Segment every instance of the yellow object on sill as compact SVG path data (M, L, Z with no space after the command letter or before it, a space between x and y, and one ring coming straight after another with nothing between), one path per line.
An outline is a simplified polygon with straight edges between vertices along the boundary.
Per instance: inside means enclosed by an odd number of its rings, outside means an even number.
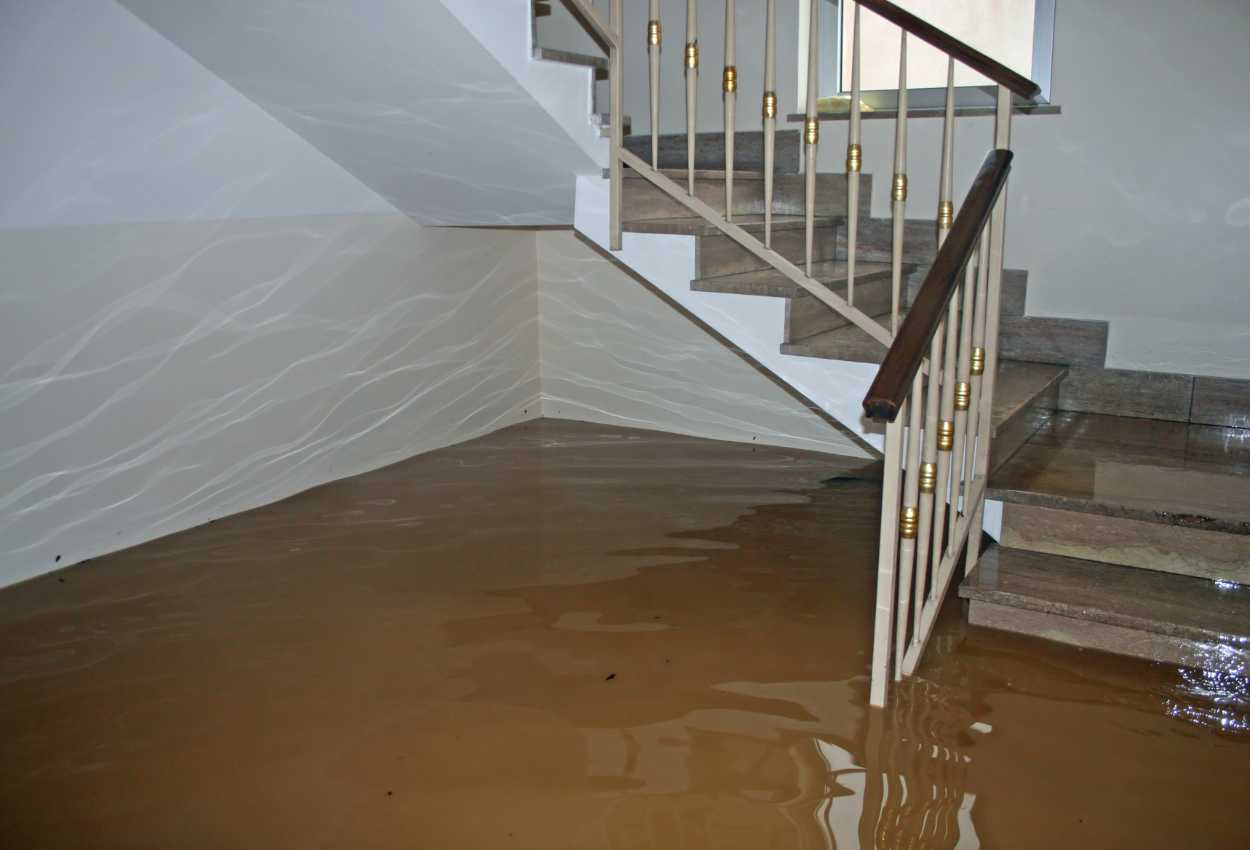
M847 96L829 96L819 98L817 102L817 112L831 114L848 114L851 110L851 98ZM860 106L862 112L873 112L873 108L861 99Z

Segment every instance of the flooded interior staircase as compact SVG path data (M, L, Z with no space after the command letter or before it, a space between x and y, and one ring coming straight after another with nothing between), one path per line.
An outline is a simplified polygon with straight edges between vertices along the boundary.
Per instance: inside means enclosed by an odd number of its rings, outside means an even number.
M980 550L956 583L972 623L1100 650L1243 676L1250 662L1250 382L1106 368L1107 322L1027 314L1027 271L1001 271L996 374L992 396L992 446L984 488L987 536L967 535ZM883 447L879 429L863 417L859 402L887 355L887 346L796 279L774 257L802 267L811 249L810 280L842 300L848 300L848 173L816 173L811 208L801 131L776 130L767 156L765 132L735 132L727 162L725 133L632 136L619 140L632 157L622 170L619 216L623 244L610 255L847 427L875 450ZM893 216L873 217L870 175L860 173L854 247L854 304L888 333L892 330L892 278L898 261L904 279L899 315L903 322L937 264L940 231L938 219L906 218L900 253ZM575 225L584 239L611 249L610 173L601 176L579 178ZM768 256L726 230L725 222L767 244ZM667 186L635 165L640 159L672 183ZM944 597L946 588L935 579L922 591ZM732 208L727 208L726 178L732 170ZM919 623L924 593L918 590L915 614ZM544 51L539 58L560 61L559 51ZM955 304L950 321L962 321L963 310ZM935 404L950 376L934 386ZM913 406L928 405L928 395L917 394ZM972 257L970 280L982 275ZM696 204L672 191L678 185Z

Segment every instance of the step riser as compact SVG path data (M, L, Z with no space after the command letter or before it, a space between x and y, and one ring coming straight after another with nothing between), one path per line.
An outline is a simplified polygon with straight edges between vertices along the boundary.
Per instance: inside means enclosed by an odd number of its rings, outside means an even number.
M1008 503L1004 505L1002 544L1006 547L1209 579L1222 579L1250 585L1250 536L1190 528L1026 504Z
M1077 412L1146 418L1182 422L1188 421L1194 394L1194 380L1191 376L1141 371L1092 368L1073 369L1061 395L1061 409Z
M879 364L884 360L885 349L864 334L849 334L844 338L833 341L824 341L818 346L799 351L786 351L783 353L851 362L874 363ZM921 269L912 274L908 280L913 280L924 275L927 270ZM1008 333L1005 329L1001 337L1004 341L1002 346L1006 349ZM1022 360L1027 358L1009 357L1000 353L1000 359ZM888 301L885 308L876 315L889 311ZM904 284L906 288L915 289L913 285Z
M644 178L625 179L622 206L623 221L635 221L690 216L692 211ZM806 191L803 177L796 175L779 175L774 184L773 213L777 215L804 215ZM817 201L815 214L819 216L842 216L847 212L845 175L823 174L817 176ZM753 177L734 181L734 215L763 215L765 194L764 181ZM695 182L695 196L723 215L726 208L725 180L714 178L697 178ZM668 175L684 188L687 184L684 176ZM865 216L870 196L865 194L860 204Z
M736 169L763 171L763 132L736 132L734 163ZM775 149L776 174L796 174L799 170L801 143L800 132L796 130L776 132ZM698 133L696 139L695 164L696 169L723 170L725 166L724 133ZM686 134L668 134L659 136L659 167L666 169L685 169L688 164L687 139ZM649 136L631 136L624 139L626 148L650 163L651 157L651 142Z
M1000 293L1001 315L1005 318L1023 317L1027 292L1027 272L1019 269L1004 269ZM915 275L910 279L906 302L911 304L915 299L924 281L924 275Z
M624 221L636 221L684 217L693 214L687 207L644 179L628 179L623 182L622 217ZM734 200L735 215L763 214L763 182L756 180L735 181ZM725 215L726 195L723 181L698 179L695 186L696 197L716 210L718 214ZM684 180L678 180L681 184L685 186Z
M817 334L847 326L851 322L813 296L788 299L785 338L786 343L797 342ZM888 312L892 307L891 282L889 277L865 282L857 282L855 289L854 305L871 316ZM846 297L846 289L843 284L832 290L842 297Z
M1217 653L1212 653L1210 644L1173 636L1137 630L1110 624L1072 618L1066 616L972 600L968 608L969 622L974 625L1041 638L1073 646L1140 658L1179 666L1233 673L1245 670L1250 661L1250 650L1226 645Z
M1004 318L1000 327L1001 335L1000 358L1076 366L1103 367L1106 358L1108 335L1108 322L1102 321L1032 317Z
M887 218L869 218L865 216L860 219L858 226L856 255L858 260L888 262L892 261L893 251L893 221ZM926 220L907 220L904 225L903 262L927 265L934 260L937 251L936 222ZM840 247L845 255L845 232Z
M697 241L696 260L697 276L701 278L768 268L771 267L726 235L701 236ZM787 229L773 233L772 248L790 261L801 266L805 262L806 238L803 229ZM841 226L829 224L815 227L813 251L814 259L833 259ZM760 233L757 238L763 239Z

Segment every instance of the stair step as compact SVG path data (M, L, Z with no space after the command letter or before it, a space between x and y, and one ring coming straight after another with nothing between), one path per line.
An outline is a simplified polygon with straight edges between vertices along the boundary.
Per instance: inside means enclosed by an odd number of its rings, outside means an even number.
M622 205L622 220L633 221L660 218L686 217L691 214L686 206L632 169L625 169ZM763 215L765 208L765 184L763 172L755 171L734 171L734 216ZM782 174L775 176L772 199L772 210L775 215L803 216L806 211L806 195L805 180L802 175ZM816 217L845 215L847 208L847 187L845 174L818 174L816 180L817 198L815 212ZM696 169L695 196L722 215L726 207L725 173L714 169ZM686 168L660 170L685 190L688 181ZM861 215L867 216L871 198L870 184L861 195Z
M625 232L696 236L722 236L721 231L714 224L699 216L683 216L678 217L632 220L625 221L622 226ZM781 231L805 231L806 222L803 216L774 215L772 226L774 233ZM760 214L734 216L732 223L752 234L762 234L765 227L764 216ZM825 216L814 219L817 227L835 226L841 222L841 218L836 216Z
M887 349L854 325L847 325L791 343L784 343L781 350L783 354L864 363L882 363ZM885 328L889 329L889 315L879 315L874 317Z
M1090 414L1055 413L991 478L989 496L1004 501L1002 543L1018 549L1095 559L1124 566L1250 584L1250 432L1239 429Z
M738 169L763 171L763 131L735 132L735 146L734 167ZM799 130L777 130L776 135L775 162L777 174L795 174L799 172L801 140ZM725 165L725 133L697 133L696 138L696 151L695 168L700 169L723 169ZM660 134L659 139L659 163L662 168L684 169L687 165L687 135L682 134ZM624 138L625 147L634 154L649 160L651 153L651 139L649 135L631 135Z
M992 498L1198 529L1250 535L1250 434L1248 430L1094 414L1058 412L990 482Z
M1026 270L1004 268L1003 273L1000 294L1002 316L1014 318L1024 317L1027 295L1028 274ZM913 303L924 280L924 275L916 275L911 280L911 286L908 291L907 303Z
M758 269L771 269L770 265L706 220L695 216L671 217L623 222L623 229L628 232L693 236L697 237L695 256L696 260L696 275L701 278ZM775 215L773 219L772 250L793 263L801 262L806 253L806 223L804 217ZM815 219L813 255L816 260L834 258L842 219L836 216L824 216ZM762 214L734 216L733 223L762 241L765 226Z
M808 296L807 292L779 271L770 267L746 272L701 278L691 281L694 291L790 298ZM816 280L829 285L845 284L847 267L844 260L825 260L813 264L812 275ZM891 266L883 263L857 263L856 283L890 278Z
M1005 315L1001 318L999 356L1004 360L1045 363L1060 365L1101 364L1105 356L1107 340L1107 322L1031 317L1016 317ZM847 327L804 341L801 348L784 353L856 362L881 363L884 357L885 349L855 327ZM1012 302L1003 301L1004 310Z
M723 187L727 172L722 169L713 169L695 168L695 180L706 180L715 181ZM684 186L687 180L687 168L661 168L660 173ZM742 181L764 181L764 171L734 170L735 182ZM628 167L623 167L622 172L622 178L628 180L647 180L642 174ZM610 178L610 169L603 169L603 177Z
M1009 317L1003 319L1000 326L1000 357L1066 365L1101 367L1105 364L1109 324L1105 321L1042 317Z
M1060 410L1187 422L1191 412L1195 383L1194 376L1131 370L1080 367L1073 369L1060 394Z
M743 273L698 279L691 283L694 291L787 298L784 340L790 343L849 324L847 319L787 277L774 269L769 268ZM861 309L870 313L889 312L892 296L892 275L890 265L878 263L859 263L856 270L855 303ZM847 268L844 261L827 260L813 263L812 276L833 293L843 298L847 298Z
M984 553L977 567L959 586L959 596L970 601L969 620L976 625L1037 636L1071 645L1191 667L1243 674L1250 659L1250 589L1191 577L1158 573L1067 557L993 546Z

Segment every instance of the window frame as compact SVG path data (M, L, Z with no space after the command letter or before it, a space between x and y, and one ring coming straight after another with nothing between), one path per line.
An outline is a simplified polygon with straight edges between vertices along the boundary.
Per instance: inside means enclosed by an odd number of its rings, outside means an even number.
M820 20L821 35L820 44L836 44L836 50L821 51L818 90L821 98L833 96L843 98L849 97L849 79L844 87L841 77L843 41L841 5L846 0L808 0L800 6L807 6L812 2L820 2L832 7L832 14L822 14ZM1034 37L1031 78L1042 90L1034 103L1051 104L1051 94L1056 0L1034 0ZM957 108L993 108L996 101L996 85L963 85L955 88ZM908 110L942 110L945 105L946 87L908 88ZM876 111L897 111L897 88L861 91L861 103ZM806 41L802 45L803 60L801 67L806 68ZM873 15L869 9L864 14Z

